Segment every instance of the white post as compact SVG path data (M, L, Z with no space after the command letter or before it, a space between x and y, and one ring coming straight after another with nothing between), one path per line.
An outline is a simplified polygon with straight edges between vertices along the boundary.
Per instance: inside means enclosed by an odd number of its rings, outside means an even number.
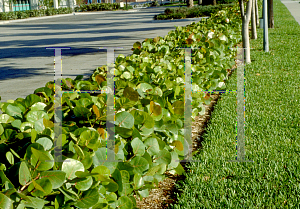
M69 0L69 6L73 11L74 7L74 0Z
M0 7L0 12L9 12L10 10L9 4L9 0L1 0Z
M0 0L0 12L4 12L4 0Z
M54 9L58 9L59 8L58 1L59 0L53 0L54 5Z
M263 36L264 36L263 43L264 46L263 47L265 52L269 52L268 34L268 23L267 8L267 0L263 0L263 22L264 20Z

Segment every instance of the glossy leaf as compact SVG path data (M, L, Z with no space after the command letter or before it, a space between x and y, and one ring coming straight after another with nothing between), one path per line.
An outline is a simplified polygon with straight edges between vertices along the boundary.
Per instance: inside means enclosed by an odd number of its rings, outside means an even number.
M115 124L120 127L128 129L132 128L134 124L134 118L130 113L123 111L124 112L117 113L116 116Z
M88 208L93 206L98 203L98 201L99 197L100 197L98 192L97 189L91 189L93 190L89 190L84 192L83 193L81 197L75 204L75 206L82 208Z
M133 149L133 153L137 156L143 156L145 152L145 146L143 142L138 138L134 138L131 142L131 145Z
M41 173L40 178L45 178L49 179L52 185L52 188L55 189L56 189L62 186L66 178L66 173L63 171L57 170L53 170L55 171L45 171Z
M21 162L19 170L19 180L20 184L24 186L26 184L31 180L31 175L27 165L24 161L22 162Z
M83 191L85 191L89 189L92 185L93 181L91 176L87 176L86 179L87 180L80 181L75 184L75 186L78 190Z
M52 148L53 144L53 143L49 138L45 137L42 137L38 139L37 138L36 143L37 143L42 145L46 151Z
M133 173L138 173L143 174L143 172L149 168L149 164L145 158L138 156L134 157L130 162L130 164L133 166L134 170L133 168Z
M71 180L75 178L76 178L75 172L78 171L84 171L84 167L82 163L79 161L74 159L68 158L67 157L66 161L63 162L61 170L65 172L66 174L66 179Z
M42 178L35 181L28 186L28 190L31 191L32 196L45 196L49 194L52 190L52 184L50 180L46 178Z
M161 164L162 163L166 164L170 164L171 160L171 156L170 152L164 149L162 150L158 153L158 154L156 158L156 162Z

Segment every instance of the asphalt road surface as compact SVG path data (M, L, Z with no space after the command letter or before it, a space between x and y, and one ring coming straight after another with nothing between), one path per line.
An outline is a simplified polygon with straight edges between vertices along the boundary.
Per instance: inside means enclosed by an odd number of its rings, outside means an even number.
M131 49L134 42L139 41L141 42L147 38L153 38L157 36L165 36L170 30L174 30L175 26L184 26L191 23L191 20L186 20L179 22L153 22L153 16L164 11L165 8L148 8L128 11L112 11L102 12L80 13L73 15L66 15L62 17L40 18L40 19L21 22L13 22L0 25L0 91L1 101L14 100L20 97L24 98L28 95L33 93L36 88L43 87L49 81L54 80L54 50L48 50L47 47L67 47L72 49L66 50L62 50L62 78L74 78L78 75L84 75L84 78L88 78L93 72L95 68L106 64L106 51L98 47L123 47L123 50L118 50L114 53L116 58L120 54L128 55L132 53Z

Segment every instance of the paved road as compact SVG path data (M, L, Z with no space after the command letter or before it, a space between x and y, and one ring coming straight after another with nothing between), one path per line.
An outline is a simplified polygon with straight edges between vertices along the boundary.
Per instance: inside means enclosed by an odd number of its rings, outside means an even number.
M300 0L281 0L281 1L287 8L298 23L300 24Z
M71 47L71 50L62 50L63 78L69 77L74 79L78 75L84 75L84 78L88 78L96 67L101 66L106 64L106 52L103 50L99 50L99 47L123 47L124 50L116 51L115 56L120 54L128 55L132 53L131 49L134 41L142 41L147 38L153 38L157 36L165 36L171 30L175 29L175 25L184 26L191 23L191 20L179 22L152 22L154 15L162 12L165 8L149 8L137 10L126 11L82 13L74 15L66 15L62 17L57 17L20 22L16 22L0 25L0 91L1 101L5 102L10 99L24 98L29 94L33 93L36 88L43 87L49 81L54 79L54 50L46 50L45 47Z

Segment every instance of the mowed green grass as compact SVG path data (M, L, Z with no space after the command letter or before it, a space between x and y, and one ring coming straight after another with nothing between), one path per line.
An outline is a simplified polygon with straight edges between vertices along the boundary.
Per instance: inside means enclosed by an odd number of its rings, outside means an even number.
M269 41L270 49L268 53L263 51L263 29L258 29L258 40L251 40L251 55L252 63L245 66L245 95L246 99L245 152L246 159L255 162L227 162L236 158L236 93L223 94L217 104L207 127L207 131L203 137L203 149L192 159L201 161L188 164L189 171L184 181L179 182L175 185L179 191L177 195L178 201L170 207L175 209L184 208L192 209L198 208L300 208L300 69L300 27L285 6L278 0L274 0L275 29L269 29ZM236 71L228 81L228 89L236 90Z

